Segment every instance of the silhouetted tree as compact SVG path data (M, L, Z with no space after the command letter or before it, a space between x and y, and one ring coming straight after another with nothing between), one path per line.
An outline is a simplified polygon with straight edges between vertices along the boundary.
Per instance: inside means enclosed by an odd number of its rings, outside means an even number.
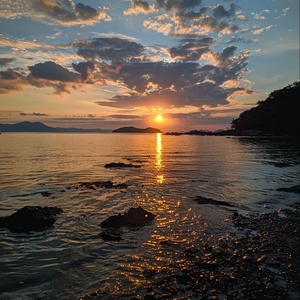
M286 135L299 136L300 132L300 82L297 81L292 84L287 86L280 90L276 90L271 93L266 100L257 102L257 106L240 114L239 118L233 120L231 124L231 128L240 133L246 130L260 130L267 134Z

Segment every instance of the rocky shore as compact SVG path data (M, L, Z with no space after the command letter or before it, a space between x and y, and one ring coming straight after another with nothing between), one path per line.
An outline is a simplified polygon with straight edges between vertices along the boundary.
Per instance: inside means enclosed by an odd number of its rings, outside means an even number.
M172 245L175 251L182 251L182 258L185 268L161 272L157 270L146 271L141 274L144 279L145 284L122 290L105 287L80 299L120 299L143 300L168 299L199 299L203 300L214 299L293 299L300 299L300 207L299 202L290 209L272 213L265 213L248 217L234 212L229 221L238 229L238 234L231 236L226 234L213 244L199 245L187 248L180 246Z

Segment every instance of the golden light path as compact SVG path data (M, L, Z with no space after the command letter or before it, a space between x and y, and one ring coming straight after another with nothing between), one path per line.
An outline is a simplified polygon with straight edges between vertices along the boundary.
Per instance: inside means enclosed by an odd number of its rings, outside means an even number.
M162 135L161 133L157 133L156 138L156 168L159 172L161 170L162 166ZM162 184L164 179L163 175L162 174L158 174L157 177L157 183Z

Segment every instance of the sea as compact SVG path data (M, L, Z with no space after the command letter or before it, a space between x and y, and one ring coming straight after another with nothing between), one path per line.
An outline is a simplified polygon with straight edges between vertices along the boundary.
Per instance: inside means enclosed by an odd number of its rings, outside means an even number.
M286 209L299 200L299 195L282 190L299 184L299 141L290 138L205 136L123 133L1 133L0 141L0 216L8 216L27 205L44 206L57 206L63 210L52 227L46 230L26 233L13 233L5 228L0 228L0 299L79 299L92 292L107 289L118 295L132 294L141 287L148 284L152 273L159 281L159 275L186 267L183 254L187 248L211 245L220 238L239 234L230 221L230 217L235 211L244 215L254 215ZM125 213L130 208L139 206L157 215L153 221L141 227L125 226L116 230L119 240L105 240L101 234L104 230L99 224L110 216ZM81 182L93 183L97 181L112 181L117 188L91 187ZM199 196L231 204L231 206L198 203L195 198ZM104 168L110 162L121 162L135 166L131 168Z

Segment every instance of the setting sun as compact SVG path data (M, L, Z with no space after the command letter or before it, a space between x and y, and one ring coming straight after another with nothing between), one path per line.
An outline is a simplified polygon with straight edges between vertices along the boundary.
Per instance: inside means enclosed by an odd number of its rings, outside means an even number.
M162 122L163 120L163 119L162 115L157 115L156 118L157 123L158 122Z

